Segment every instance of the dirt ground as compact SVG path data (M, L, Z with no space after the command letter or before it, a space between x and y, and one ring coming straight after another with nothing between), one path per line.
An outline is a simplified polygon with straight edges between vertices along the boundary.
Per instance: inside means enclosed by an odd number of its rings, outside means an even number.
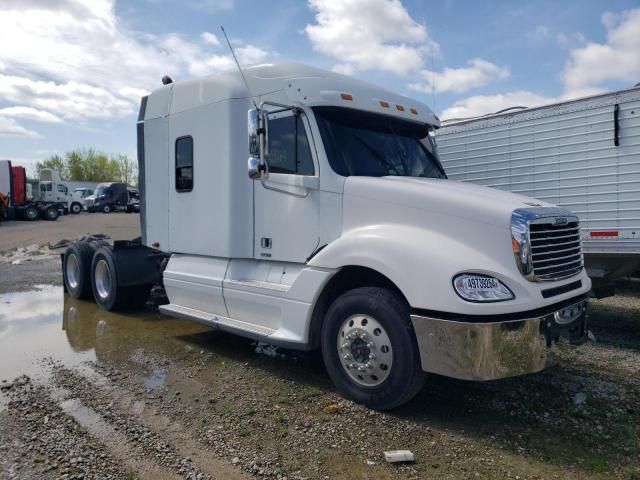
M277 349L159 314L152 306L138 313L114 314L102 311L92 303L73 300L62 294L59 260L36 254L30 262L0 262L0 309L0 479L164 479L422 479L640 479L640 281L621 281L617 297L591 301L590 328L594 340L578 349L564 345L554 349L555 364L539 374L493 382L477 383L430 376L423 391L410 403L390 413L374 412L341 398L331 384L317 352L301 353ZM384 450L409 449L416 455L415 463L391 466L383 460Z
M109 234L114 239L132 239L140 235L139 214L114 213L108 214L83 212L77 215L70 214L61 216L55 221L37 220L32 222L26 221L6 221L0 222L0 254L9 250L19 247L25 247L36 244L40 245L53 244L62 239L72 239L82 235L97 233Z

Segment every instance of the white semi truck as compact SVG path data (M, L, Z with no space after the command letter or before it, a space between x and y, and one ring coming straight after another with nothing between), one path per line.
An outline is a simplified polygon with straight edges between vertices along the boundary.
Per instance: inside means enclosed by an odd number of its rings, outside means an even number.
M600 297L613 294L612 281L621 276L640 270L640 87L539 107L522 109L474 118L448 121L437 132L438 151L449 178L527 195L557 204L573 212L580 218L586 269L593 282L595 295Z
M359 80L298 64L277 63L246 68L247 87L238 72L189 81L169 83L142 99L137 128L142 239L116 243L112 246L90 241L73 243L62 256L65 289L74 297L92 298L104 309L125 309L146 302L152 284L163 284L169 303L160 307L161 312L290 349L321 349L329 376L343 395L376 409L390 409L410 400L422 385L425 371L468 380L489 380L541 371L547 364L549 346L561 336L580 343L586 336L587 296L592 285L583 268L578 219L564 209L523 196L448 180L431 137L440 120L422 103Z
M86 202L85 198L93 192L89 193L93 186L98 184L94 182L83 182L87 184L72 189L71 183L77 185L82 182L66 182L62 180L58 171L53 169L41 169L39 176L39 200L45 202L59 202L65 206L65 213L69 213L80 214L86 207Z

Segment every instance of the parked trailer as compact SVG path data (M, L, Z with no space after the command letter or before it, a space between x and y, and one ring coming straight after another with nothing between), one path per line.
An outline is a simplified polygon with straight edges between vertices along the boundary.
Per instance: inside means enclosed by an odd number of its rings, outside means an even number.
M473 119L448 122L437 131L437 141L441 159L450 179L473 183L526 195L567 208L580 218L586 270L593 281L596 296L612 295L611 280L640 269L640 87L624 90L546 106Z
M160 306L162 312L279 346L304 350L320 348L329 375L343 396L377 409L391 409L411 399L421 387L425 371L468 380L488 380L540 371L547 365L548 347L561 336L575 342L585 341L589 280L582 265L578 219L565 210L522 196L447 180L430 135L440 122L425 104L352 78L298 64L274 63L245 69L251 95L238 72L166 85L142 99L137 127L142 239L108 246L90 241L73 243L62 257L65 289L74 297L93 298L104 310L123 309L144 303L153 284L162 283L170 303ZM552 247L558 238L570 238L576 246L571 264Z
M28 194L29 190L26 180L26 170L20 166L13 166L10 160L0 160L0 192L7 196L8 201L3 214L6 219L16 219L35 220L39 218L43 218L47 220L56 220L62 211L64 211L65 205L59 202L49 201L30 200Z

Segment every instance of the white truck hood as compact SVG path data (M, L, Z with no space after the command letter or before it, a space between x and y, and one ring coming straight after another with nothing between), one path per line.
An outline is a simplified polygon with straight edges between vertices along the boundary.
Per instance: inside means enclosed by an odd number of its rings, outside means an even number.
M346 198L353 196L420 210L431 211L440 215L462 218L473 221L508 228L513 210L533 206L552 207L553 205L531 198L495 189L457 181L425 178L388 176L384 177L363 177L353 176L346 179L344 193Z

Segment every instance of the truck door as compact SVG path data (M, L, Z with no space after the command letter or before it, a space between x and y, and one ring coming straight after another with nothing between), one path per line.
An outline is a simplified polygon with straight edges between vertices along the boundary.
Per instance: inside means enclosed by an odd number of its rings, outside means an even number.
M303 263L319 245L319 175L313 142L306 117L302 114L294 114L289 111L270 115L269 125L269 152L267 158L269 169L268 179L254 182L254 258L259 259Z

